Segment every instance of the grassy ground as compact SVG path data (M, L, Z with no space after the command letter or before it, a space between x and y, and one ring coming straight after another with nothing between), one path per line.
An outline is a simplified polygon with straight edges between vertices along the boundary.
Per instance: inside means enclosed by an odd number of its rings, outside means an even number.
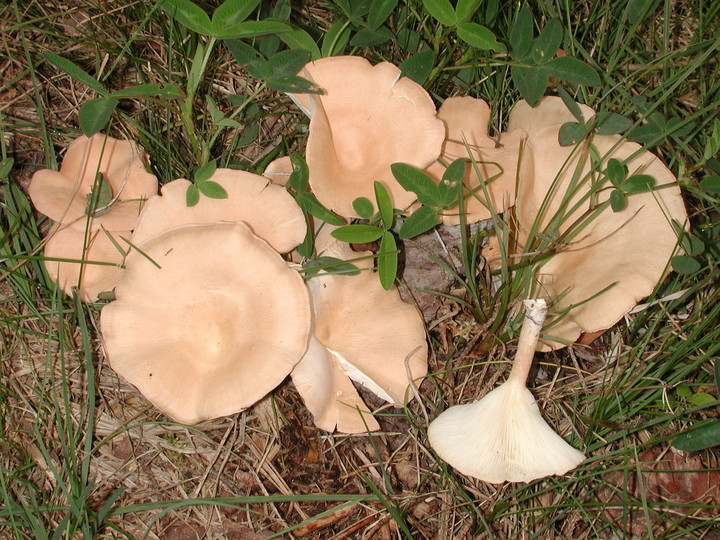
M284 95L246 73L225 47L172 22L153 2L9 1L0 6L0 128L1 174L0 297L2 376L0 383L0 535L15 538L125 537L130 538L546 538L720 538L716 517L720 500L720 455L714 450L682 453L669 445L678 432L719 415L713 368L720 348L717 188L712 189L710 158L718 155L720 5L707 1L540 2L531 10L539 28L555 17L565 29L564 51L594 66L603 83L578 89L578 99L597 109L624 114L637 123L644 108L656 127L646 144L679 176L696 239L695 266L684 273L672 272L641 311L631 315L590 347L578 346L540 357L531 382L544 414L561 434L584 450L589 459L570 474L524 484L490 485L459 475L433 455L426 438L427 422L448 406L480 397L505 377L514 344L506 304L483 288L485 277L465 276L480 291L474 316L489 322L479 326L468 309L448 298L436 300L428 327L433 350L429 376L407 409L380 409L382 431L367 437L319 433L289 381L247 412L191 428L169 422L108 368L99 350L97 326L100 306L76 303L54 290L42 267L42 232L49 225L32 210L24 192L35 169L56 166L62 151L78 133L78 107L98 93L49 61L48 52L70 59L112 92L140 83L174 84L186 90L186 98L123 99L112 117L109 133L138 140L150 153L154 173L163 183L187 174L205 158L219 159L221 165L261 171L272 157L302 150L305 120ZM437 54L424 86L437 98L468 94L491 101L497 128L518 96L507 55L467 49L416 2L401 2L388 23L399 38L365 46L361 39L372 39L365 16L343 23L341 4L322 3L294 7L290 20L306 29L326 50L339 50L327 33L343 29L355 38L342 51L401 63L419 39ZM518 11L482 1L478 18L507 44ZM268 37L255 43L267 56L286 46ZM240 126L220 127L212 105ZM263 16L282 13L284 2L263 7Z

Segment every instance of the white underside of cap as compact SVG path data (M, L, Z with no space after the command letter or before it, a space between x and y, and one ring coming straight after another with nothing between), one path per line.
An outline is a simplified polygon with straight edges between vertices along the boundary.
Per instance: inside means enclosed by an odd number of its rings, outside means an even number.
M473 403L451 407L435 419L429 426L428 435L431 445L441 458L462 473L490 483L515 482L525 482L551 475L561 475L574 468L585 459L585 455L568 444L545 422L531 393L522 383L506 382L489 393L482 399Z
M285 95L287 95L294 103L308 118L312 118L312 113L313 111L304 106L298 98L293 94L289 93ZM312 98L310 101L310 106L314 108Z
M331 349L327 349L337 360L345 374L353 381L361 385L382 399L390 403L395 403L395 400L380 386L373 380L359 369L347 360L338 352Z

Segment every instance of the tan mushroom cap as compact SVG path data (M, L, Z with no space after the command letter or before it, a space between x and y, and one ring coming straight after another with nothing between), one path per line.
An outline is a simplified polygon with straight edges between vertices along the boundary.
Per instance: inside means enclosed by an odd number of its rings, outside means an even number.
M577 121L560 97L552 96L546 96L541 99L536 107L532 107L524 100L518 101L513 107L508 118L508 130L523 129L529 136L549 126L558 126L568 122L573 122ZM577 103L586 122L595 115L595 111L586 105Z
M313 345L291 376L314 419L317 426L328 431L337 430L344 433L357 433L380 429L377 422L366 414L367 408L349 380L353 380L389 403L399 405L413 397L409 392L410 379L416 383L427 373L427 346L422 316L415 307L402 301L395 286L387 291L380 286L377 276L368 269L372 264L371 252L354 252L347 244L325 238L321 242L328 247L321 254L345 260L355 259L352 264L363 270L357 275L320 274L307 280L314 312ZM329 388L313 383L313 379L330 381L333 386Z
M186 192L190 182L185 179L178 179L163 185L160 195L148 200L136 227L133 237L134 244L142 242L174 227L191 224L207 224L219 221L241 221L247 223L255 234L267 242L280 253L289 252L303 241L306 230L306 223L301 210L290 194L281 186L270 183L268 179L249 172L221 168L216 170L210 179L223 187L228 193L227 199L216 199L201 195L197 205L188 207L186 203Z
M87 195L91 193L98 171L111 189L114 202L109 210L93 220L92 226L98 230L101 226L108 230L129 230L133 228L143 200L157 192L158 186L156 177L145 170L145 154L143 149L130 140L120 140L97 134L89 138L84 136L78 138L69 145L59 171L43 169L34 173L29 189L29 194L35 207L43 214L60 223L69 223L84 217L87 205Z
M57 228L49 236L44 250L45 266L49 275L67 295L71 296L76 288L79 298L84 302L96 301L100 293L112 290L122 274L121 264L129 246L122 238L129 239L132 231L110 231L102 230L86 231L85 222L77 222Z
M488 136L488 125L490 118L490 108L485 101L471 97L455 97L446 99L439 109L437 115L447 125L448 135L443 147L441 158L447 165L460 157L474 161L467 164L463 181L471 195L465 201L466 222L473 223L492 217L488 206L492 205L496 213L502 213L514 204L515 198L517 169L526 135L522 130L500 133L496 138ZM427 173L439 182L446 168L441 163L435 162L426 169ZM457 210L449 210L443 213L442 220L445 225L456 225L460 223L460 217ZM490 199L489 204L481 185L481 179L486 185Z
M445 125L436 116L435 104L422 86L402 75L400 69L386 61L372 66L365 58L353 56L337 56L319 59L306 65L300 74L324 89L324 95L295 95L291 96L311 118L305 157L310 171L310 185L317 198L327 207L342 215L358 217L351 202L360 196L374 200L374 180L383 183L390 193L396 208L407 208L416 197L402 188L393 177L390 167L391 163L400 162L424 168L438 158L445 135Z
M671 222L675 220L683 227L687 220L685 206L674 176L657 157L637 144L625 141L620 136L593 136L592 145L602 158L600 166L593 167L586 145L562 147L558 144L559 125L554 125L535 132L528 140L528 151L533 159L522 162L520 192L516 205L520 243L525 246L528 234L536 219L541 232L561 207L561 199L576 179L583 179L566 208L577 206L562 221L558 232L563 233L590 208L588 194L591 182L605 181L608 187L597 194L598 204L608 200L612 187L601 173L590 171L605 170L608 159L613 158L626 162L630 174L640 173L653 176L660 189L628 196L626 208L616 213L609 206L537 270L538 294L546 295L557 302L552 305L544 333L550 341L544 343L538 350L556 349L573 342L583 333L594 332L612 327L643 298L649 295L663 276L676 249L677 237ZM545 211L542 207L547 196L549 200ZM560 314L571 307L569 313L561 318Z
M267 243L255 236L245 224L237 222L206 225L188 225L169 230L141 245L142 254L133 250L127 257L125 274L116 288L116 300L104 307L101 313L101 329L106 355L112 368L133 385L168 416L182 423L190 424L244 410L279 385L306 351L309 338L311 315L308 293L301 277Z

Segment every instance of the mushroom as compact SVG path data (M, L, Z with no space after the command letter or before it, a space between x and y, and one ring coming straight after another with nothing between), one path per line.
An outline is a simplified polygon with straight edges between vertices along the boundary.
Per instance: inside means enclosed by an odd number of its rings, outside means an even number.
M320 274L307 280L314 312L313 335L308 351L291 374L292 380L313 416L316 426L331 432L336 429L344 433L356 433L376 430L380 427L368 410L350 381L354 381L389 403L398 406L412 397L408 395L409 385L427 374L427 347L422 317L415 307L402 301L396 288L383 289L373 272L368 269L372 254L354 252L345 244L334 241L321 254L345 260L358 258L352 262L363 269L358 275Z
M404 209L413 202L415 196L401 187L392 175L390 164L403 162L423 169L439 157L445 134L445 125L436 116L435 106L430 96L421 86L402 74L399 68L388 62L371 65L366 59L355 56L337 56L324 58L308 63L299 74L324 89L324 94L291 94L290 96L310 118L309 133L306 150L306 159L310 173L309 181L313 192L323 205L345 217L358 217L351 203L358 197L374 198L374 180L383 183L390 193L395 207Z
M111 289L120 274L119 266L129 246L120 239L133 229L145 199L157 193L158 185L156 177L145 170L145 151L133 142L97 134L89 138L82 135L69 145L59 171L43 169L34 174L29 187L29 195L36 209L56 222L47 235L45 266L50 276L70 296L75 288L83 301L94 301L100 292Z
M536 284L530 295L540 291L552 299L545 334L550 341L542 343L540 350L559 348L573 342L583 333L592 333L612 327L643 298L649 295L667 270L669 261L678 246L673 220L683 227L688 220L682 197L674 176L657 157L640 146L615 135L609 136L591 135L586 142L573 146L560 146L558 139L560 125L568 118L559 113L559 122L542 127L541 122L551 122L554 114L567 108L558 106L559 98L544 98L535 110L518 104L511 114L510 125L537 126L529 137L526 150L529 157L521 162L519 192L516 208L518 241L523 251L551 250L551 255L538 264L535 275ZM610 157L626 164L629 174L644 174L654 177L655 187L650 191L628 195L625 209L614 213L608 202L612 187L605 174ZM519 119L520 114L532 117Z
M191 183L185 179L178 179L163 185L161 195L149 199L136 227L133 237L133 243L139 243L168 229L182 225L212 223L219 221L241 221L247 223L256 235L266 241L279 253L289 252L304 240L306 224L301 210L292 197L283 187L269 182L267 178L248 172L219 167L209 179L223 187L229 196L225 199L201 197L196 205L188 207L186 203L186 192Z
M584 460L584 455L564 441L543 419L533 396L525 385L547 310L546 302L542 299L524 301L526 310L513 367L507 380L478 401L468 404L450 407L431 422L427 432L430 444L440 457L462 473L490 483L515 482L527 482L550 475L561 475L574 468Z
M280 384L307 350L311 317L308 292L298 272L288 266L279 254L241 222L201 225L187 225L171 229L145 242L127 256L125 273L115 289L116 300L105 306L101 313L101 332L105 353L112 368L135 387L159 409L176 421L191 424L241 411L252 405Z
M441 160L448 164L459 158L464 158L468 160L463 181L469 194L465 202L464 208L467 224L491 218L490 206L498 213L502 213L514 204L515 198L517 166L521 156L520 148L526 137L525 131L517 129L490 137L487 129L490 116L490 108L484 100L469 97L455 97L446 99L438 110L437 117L443 120L447 126L448 134L443 146ZM446 169L440 162L434 162L425 171L439 183ZM460 223L460 216L457 210L445 210L442 215L442 222L447 225L456 225Z
M41 169L33 175L28 191L34 206L40 212L58 223L66 224L85 219L91 209L97 229L103 227L109 230L127 230L133 228L144 200L157 192L158 185L156 177L145 170L145 151L132 141L115 139L101 134L96 134L91 137L81 136L74 140L68 147L59 171ZM94 187L99 184L107 190L108 200L100 207L88 209L88 199Z

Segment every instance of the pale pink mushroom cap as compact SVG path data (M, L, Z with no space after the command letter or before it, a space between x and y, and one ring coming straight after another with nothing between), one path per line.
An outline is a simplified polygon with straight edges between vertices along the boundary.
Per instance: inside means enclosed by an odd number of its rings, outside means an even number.
M95 301L100 292L111 290L122 273L120 266L128 245L120 237L129 238L145 199L157 193L158 183L156 177L145 170L146 157L143 149L133 142L97 134L89 138L82 135L71 143L66 152L59 171L41 170L34 174L29 189L29 194L37 210L57 222L48 235L44 256L50 259L67 259L67 261L46 260L45 265L50 276L66 294L71 295L76 288L80 298L87 302ZM105 187L112 191L112 200L101 202L109 206L94 209L94 215L87 216L88 198L96 181L97 174L101 174ZM113 244L109 237L113 237L117 245Z
M349 376L390 403L401 404L407 399L408 377L404 362L406 356L412 354L408 359L413 381L425 376L427 369L427 345L422 317L414 306L403 302L396 288L384 290L373 272L364 271L355 276L323 275L309 281L316 313L314 334L320 343L343 359L343 364ZM363 374L353 375L353 367Z
M249 225L253 232L281 253L289 252L303 241L306 231L306 224L301 210L291 195L282 187L272 183L266 178L249 172L221 168L216 170L210 179L223 187L229 195L224 199L212 198L202 195L196 205L188 207L186 203L186 192L190 182L185 179L178 179L163 185L160 195L148 200L139 220L133 236L133 243L140 243L169 229L187 224L207 224L222 221L236 222L241 221Z
M437 116L444 121L447 126L448 134L444 144L441 158L447 165L459 158L469 159L463 181L468 191L472 192L465 200L465 210L467 222L474 223L491 217L490 204L496 213L502 213L514 204L515 200L517 168L522 155L521 148L526 138L525 132L519 129L501 133L495 138L488 136L488 125L490 118L490 108L484 100L469 97L455 97L446 99L438 111ZM460 223L460 217L457 209L451 209L443 212L442 220L445 225L456 225ZM426 169L427 173L439 183L446 168L441 163L435 162ZM481 181L486 184L489 197L489 203L481 185Z
M37 210L57 222L70 223L84 218L88 202L87 195L91 193L97 173L101 173L105 181L112 190L113 204L106 212L93 218L90 225L95 229L103 228L113 231L130 230L134 228L143 200L157 193L158 185L157 178L145 170L145 151L132 141L115 139L98 133L91 137L81 136L71 143L66 152L59 171L43 169L34 173L29 189L29 194Z
M403 162L423 169L439 157L445 134L445 125L436 116L435 106L429 94L418 84L401 74L399 68L386 61L373 66L364 58L353 56L334 56L320 59L307 64L300 74L325 90L323 95L290 95L311 118L305 158L310 170L310 185L317 198L327 207L344 216L358 217L351 204L355 198L364 197L374 200L374 180L383 183L390 193L395 207L406 208L414 201L415 195L404 190L394 179L390 167L392 163Z
M170 230L140 245L141 252L133 250L126 259L126 271L116 289L116 300L104 307L101 313L101 330L106 355L112 368L134 386L157 407L174 420L189 424L242 411L256 402L280 384L306 351L310 334L311 314L308 292L299 273L288 266L277 252L241 222L206 225L187 225Z
M353 380L389 403L399 405L412 398L408 388L412 379L417 385L427 372L427 344L422 316L415 307L402 301L396 288L386 290L382 288L376 275L367 269L356 275L321 274L307 280L314 311L314 340L305 356L290 375L319 427L324 430L356 433L379 429L377 422L371 417L349 380ZM368 253L352 252L344 243L336 242L321 254L344 259L362 257ZM372 260L361 260L353 263L360 268L368 268Z
M67 295L71 296L76 288L80 300L87 302L96 301L100 293L112 290L122 274L121 264L129 246L122 238L129 239L132 231L86 230L84 220L74 223L54 228L48 237L44 252L44 263L49 275Z
M654 176L657 186L667 186L647 193L629 195L625 209L615 213L609 206L562 249L547 260L538 270L538 293L558 301L551 306L544 333L551 341L545 342L538 350L556 349L573 342L584 332L588 333L606 329L614 325L642 299L650 294L664 274L677 247L677 236L670 221L675 220L682 226L686 224L687 216L683 200L674 176L657 157L636 143L628 142L617 136L596 136L592 136L592 144L602 158L602 164L593 169L604 171L608 159L613 158L626 162L630 174L640 173ZM560 208L562 198L574 179L582 179L568 206L570 208L589 192L590 181L604 181L609 188L598 192L597 202L607 201L612 187L600 172L591 172L590 155L585 145L561 147L558 142L559 124L536 131L529 137L527 149L533 159L524 160L521 168L519 192L516 208L520 243L524 245L535 220L541 232ZM565 218L560 228L561 234L590 207L587 199ZM558 313L574 305L567 315L558 320ZM610 286L609 290L585 302Z

